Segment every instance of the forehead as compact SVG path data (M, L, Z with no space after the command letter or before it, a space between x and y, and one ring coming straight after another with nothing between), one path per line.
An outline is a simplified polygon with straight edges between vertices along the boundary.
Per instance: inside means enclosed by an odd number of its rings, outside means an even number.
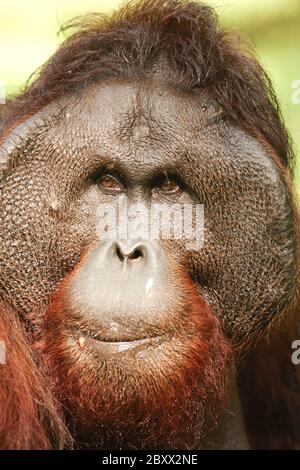
M59 115L58 121L47 130L47 146L55 146L58 154L64 153L65 159L77 159L78 152L84 161L92 164L95 159L103 157L129 167L138 166L141 172L152 167L174 165L186 148L191 148L193 141L197 142L200 133L209 117L215 114L219 107L207 96L200 99L191 93L180 91L154 80L135 80L128 82L115 79L91 85L77 96L63 98L60 103L63 110ZM51 161L56 164L56 155L51 155Z
M86 89L74 104L70 103L66 114L67 122L63 121L66 131L65 138L70 141L69 129L78 136L83 132L93 153L106 156L113 160L119 160L128 165L132 163L142 165L157 164L162 161L166 165L170 163L196 140L208 119L207 114L215 113L213 101L207 96L200 98L152 80L122 82L116 79L93 85Z
M57 177L75 178L92 170L94 171L107 161L125 169L136 178L143 178L158 171L171 171L178 173L186 180L208 181L210 186L213 178L220 174L236 178L274 183L279 178L273 161L258 142L232 123L222 117L222 109L207 93L183 91L153 79L124 81L116 79L91 85L79 94L65 97L43 109L41 116L33 117L31 147L22 153L18 152L17 161L23 165L32 167ZM15 133L24 132L18 128ZM11 144L9 138L6 147Z
M206 96L201 98L191 93L178 90L153 80L122 82L116 80L94 85L88 88L81 98L80 107L85 110L86 117L91 120L97 126L105 127L120 139L125 140L134 139L138 137L148 137L151 141L151 132L162 133L168 133L175 127L180 137L185 138L205 123L205 110L213 105L213 101Z
M105 155L110 159L120 161L124 164L138 164L142 170L143 165L175 164L194 161L196 165L212 165L224 162L250 167L254 165L273 174L274 164L256 141L235 126L219 119L222 113L221 108L210 95L204 92L183 91L154 79L123 81L116 79L91 85L74 101L66 99L65 118L61 120L59 132L61 145L73 147L75 134L77 145L92 155Z
M233 124L221 119L222 109L208 93L200 92L184 91L154 79L123 81L116 79L91 85L74 100L66 99L65 110L58 129L52 130L60 136L58 145L71 149L70 156L82 148L84 154L92 159L101 156L128 166L138 166L141 173L155 167L162 165L166 167L179 165L182 171L191 170L191 163L200 174L210 173L215 167L226 166L228 170L232 167L235 171L260 172L269 179L277 179L274 163L258 142Z

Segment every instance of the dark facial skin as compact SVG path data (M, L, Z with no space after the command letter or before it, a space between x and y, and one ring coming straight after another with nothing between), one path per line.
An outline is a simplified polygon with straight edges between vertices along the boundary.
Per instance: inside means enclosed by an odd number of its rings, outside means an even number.
M130 81L112 80L91 86L78 96L68 96L51 104L15 130L3 143L0 155L1 164L5 169L0 186L1 209L0 262L1 273L0 296L21 314L37 343L44 338L44 354L56 375L58 401L64 403L71 429L76 428L75 439L93 447L196 448L215 423L224 404L234 361L228 343L245 345L255 340L268 324L288 306L294 290L296 259L290 201L279 171L271 157L257 141L229 122L221 109L208 95L176 90L156 80ZM117 207L121 199L127 198L128 208L139 202L147 211L156 202L171 207L175 204L204 204L204 245L192 250L188 239L103 239L99 231L99 207L104 203ZM244 442L242 429L233 432Z
M148 248L156 260L142 272L145 279L152 273L160 286L155 298L162 296L162 311L170 307L170 300L164 292L172 292L172 281L162 273L170 261L190 274L204 298L221 321L230 337L242 342L263 329L274 315L288 305L292 294L295 271L295 248L293 244L289 199L274 163L257 141L225 120L220 108L207 96L177 91L155 81L129 82L114 81L93 85L79 97L67 98L49 106L38 119L34 117L31 131L17 130L25 135L11 159L1 186L1 269L2 275L1 294L14 302L19 310L26 314L34 309L44 308L59 283L78 261L85 248L92 242L91 259L106 245L97 236L97 207L104 202L116 204L120 195L126 195L129 204L140 202L147 207L152 202L168 203L191 202L203 203L205 219L204 246L197 251L187 250L186 240L164 240ZM154 321L154 304L144 302L141 291L130 295L135 281L123 284L121 295L123 305L118 314L145 315ZM94 307L84 305L90 296L85 274L73 290L82 301L87 315L101 316L102 295L106 302L106 317L110 315L109 306L115 295L115 287L98 292ZM107 190L101 183L102 175L113 175L116 192ZM175 191L170 193L159 190L167 176L174 182ZM108 279L111 275L108 268L101 274ZM139 313L135 306L142 301L143 309Z

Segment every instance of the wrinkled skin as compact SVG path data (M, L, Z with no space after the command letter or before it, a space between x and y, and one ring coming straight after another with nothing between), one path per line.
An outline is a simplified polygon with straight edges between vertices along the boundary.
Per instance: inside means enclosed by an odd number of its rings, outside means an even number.
M102 169L105 164L117 169L126 181L125 190L130 202L149 202L151 198L151 178L162 176L164 171L179 177L187 189L179 196L155 196L159 202L181 202L196 201L205 205L205 243L203 249L190 255L180 243L167 250L176 263L186 268L217 315L222 319L226 319L227 329L238 338L264 326L276 312L289 303L292 289L291 282L295 273L294 247L288 233L292 230L289 200L280 177L272 160L255 140L220 118L220 110L206 97L198 97L169 90L150 81L133 84L109 83L93 86L77 100L64 100L59 104L63 110L57 118L58 111L52 104L46 113L47 122L34 128L24 151L16 156L1 187L1 218L2 286L28 313L34 304L42 304L79 257L83 246L94 239L96 222L91 215L100 203L112 201L112 195L103 195L88 177ZM19 279L15 278L15 268L5 258L18 262ZM27 280L27 287L19 283L25 276ZM17 211L12 218L12 209L17 206ZM38 276L42 277L43 283L38 285ZM30 234L26 223L30 222Z
M28 318L37 331L44 320L50 297L76 265L75 271L59 299L66 316L59 317L61 321L79 322L80 331L99 332L111 341L128 341L170 332L171 324L178 324L178 330L163 340L162 352L148 345L142 352L145 369L140 371L141 377L155 361L157 365L151 373L171 377L172 350L178 351L178 364L187 360L188 344L182 330L195 342L198 334L196 311L190 312L185 288L181 288L178 273L183 271L194 282L193 287L216 317L230 342L242 344L255 337L290 303L294 289L296 259L290 201L279 172L273 160L256 140L226 120L219 106L206 94L194 94L176 90L154 80L129 82L118 80L91 85L79 96L67 97L50 105L32 119L13 133L19 137L8 138L3 147L6 152L15 139L19 141L9 160L1 186L1 241L1 297ZM116 204L120 194L106 193L98 182L102 174L112 174L121 181L121 195L127 195L129 204L140 202L147 207L152 202L162 202L167 204L195 202L204 204L204 246L197 251L187 250L187 240L161 240L152 244L153 264L124 281L113 272L113 262L101 265L101 255L108 245L97 235L97 207L104 202ZM75 362L71 365L66 361L63 367L67 374L70 367L74 376L92 376L91 360L104 381L103 362L112 368L109 376L115 387L129 387L128 376L134 377L139 364L129 351L116 360L116 352L80 349L71 330L57 335L66 342L60 354L64 362L68 349ZM157 189L165 174L177 181L180 190L165 195ZM48 327L59 328L55 315L50 310ZM143 288L150 274L154 280L147 297ZM97 381L93 379L93 393L97 395ZM118 360L123 373L118 373Z

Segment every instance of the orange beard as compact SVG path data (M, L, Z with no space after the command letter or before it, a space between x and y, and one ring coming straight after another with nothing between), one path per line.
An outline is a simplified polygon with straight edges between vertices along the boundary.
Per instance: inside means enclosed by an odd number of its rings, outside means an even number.
M138 449L142 448L169 449L199 448L204 437L216 426L220 412L224 409L234 362L232 349L228 344L221 330L220 324L198 293L194 284L186 275L180 274L180 282L183 288L185 304L175 313L176 321L166 318L163 325L152 326L152 333L169 332L166 340L158 347L149 347L139 352L131 351L111 354L104 350L91 348L82 340L79 330L74 334L74 328L79 326L66 306L65 295L66 279L55 297L46 319L47 332L44 352L47 369L54 379L55 385L54 393L67 411L67 420L79 448L117 448Z

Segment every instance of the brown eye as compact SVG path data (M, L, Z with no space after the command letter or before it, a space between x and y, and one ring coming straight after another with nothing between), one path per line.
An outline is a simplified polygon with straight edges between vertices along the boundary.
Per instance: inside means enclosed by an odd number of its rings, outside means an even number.
M160 184L159 189L161 192L168 193L174 193L180 190L180 188L176 181L167 179Z
M105 175L100 178L98 182L98 186L105 191L112 193L118 193L122 192L122 186L118 180L114 177L110 175Z

